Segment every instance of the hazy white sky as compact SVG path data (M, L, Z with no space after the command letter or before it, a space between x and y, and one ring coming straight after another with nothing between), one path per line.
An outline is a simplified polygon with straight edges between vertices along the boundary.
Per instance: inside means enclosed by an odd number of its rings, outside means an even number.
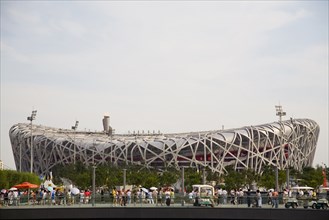
M34 123L59 128L70 128L79 119L79 130L102 130L102 119L105 112L110 114L111 125L117 133L139 131L183 132L221 129L257 125L277 121L275 105L281 104L288 115L282 119L297 118L307 118L315 120L321 128L314 164L329 163L328 132L328 1L100 1L1 1L1 151L0 158L8 167L16 169L8 133L13 124L25 122L33 109L38 111Z

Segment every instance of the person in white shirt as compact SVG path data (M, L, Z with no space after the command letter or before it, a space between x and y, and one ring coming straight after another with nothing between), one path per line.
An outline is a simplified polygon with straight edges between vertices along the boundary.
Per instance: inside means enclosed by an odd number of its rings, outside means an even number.
M304 193L304 192L305 191L301 190L297 193L299 193L298 195L299 199L301 197L303 197Z
M222 193L223 197L223 204L227 204L227 192L228 194L227 190L223 189Z
M131 192L129 188L126 193L127 199L127 203L130 204L131 204Z

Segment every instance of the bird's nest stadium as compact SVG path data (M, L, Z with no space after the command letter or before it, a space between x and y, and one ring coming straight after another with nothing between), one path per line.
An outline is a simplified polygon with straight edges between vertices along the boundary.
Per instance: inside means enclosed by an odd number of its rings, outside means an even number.
M311 166L313 161L320 129L315 121L308 119L294 119L253 126L247 126L235 129L220 130L188 133L162 134L131 134L127 135L111 134L105 131L101 132L87 132L65 129L60 129L26 123L15 124L10 129L9 134L17 170L30 171L31 167L31 157L33 162L33 172L39 174L48 174L53 167L59 164L70 164L79 161L87 165L111 163L115 165L130 164L136 164L151 168L174 167L178 169L182 167L205 167L220 174L226 173L226 167L231 165L236 170L248 168L260 173L263 166L268 165L277 166L280 170L290 166L300 171L304 166ZM33 151L33 158L30 156Z

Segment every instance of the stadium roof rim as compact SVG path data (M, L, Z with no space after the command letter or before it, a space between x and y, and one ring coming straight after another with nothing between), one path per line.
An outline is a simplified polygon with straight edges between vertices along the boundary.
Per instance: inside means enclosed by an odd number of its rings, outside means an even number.
M153 167L174 167L178 169L182 167L209 167L213 172L226 173L226 166L233 166L235 170L251 169L260 174L263 167L268 165L277 167L282 170L289 166L299 171L306 166L310 166L313 161L320 129L317 123L310 119L293 119L283 121L257 125L246 126L235 129L169 134L150 134L114 135L109 135L105 132L78 132L68 129L60 129L33 124L31 129L31 124L22 123L12 126L9 133L15 160L16 166L25 171L32 169L34 172L43 174L48 172L58 164L73 164L76 160L88 164L135 164L142 165L148 168ZM32 158L30 149L35 149Z
M276 125L281 125L277 120L273 122L256 125L245 126L237 128L221 129L216 130L200 131L183 132L177 133L144 133L118 134L113 134L111 138L119 137L117 138L132 137L136 136L141 137L147 137L152 136L168 138L172 137L181 136L192 137L196 135L206 135L218 133L224 133L237 131L252 127L258 128L261 127L266 127ZM57 128L43 125L39 124L33 124L34 132L42 131L42 133L46 132L61 133L70 133L96 135L108 135L103 131L82 131L77 130L75 131L71 129ZM297 123L303 121L311 121L312 123L316 123L313 119L302 118L300 119L293 119L294 123ZM21 126L30 127L30 123L19 123L12 126L13 127L17 126ZM283 125L287 123L291 124L291 120L283 120L281 123Z

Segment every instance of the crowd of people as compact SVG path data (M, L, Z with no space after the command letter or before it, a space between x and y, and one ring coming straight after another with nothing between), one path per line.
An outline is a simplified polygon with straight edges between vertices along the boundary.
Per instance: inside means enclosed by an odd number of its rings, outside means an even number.
M75 204L78 197L81 204L85 204L89 203L90 195L91 197L91 192L89 189L81 191L79 195L73 194L70 189L63 188L59 188L51 190L49 189L42 188L40 189L26 189L22 190L18 189L12 190L7 190L3 189L0 194L0 206L18 206L24 203L31 205L68 205Z
M174 189L167 187L165 188L158 188L160 189L154 188L152 189L140 188L133 190L129 189L125 190L124 189L120 190L113 188L111 193L112 195L112 203L114 207L119 206L125 206L128 204L154 204L162 206L166 204L168 206L174 202L175 194Z
M50 190L46 188L41 189L21 190L2 190L0 196L0 206L18 206L22 203L36 205L62 205L85 204L91 203L92 191L89 189L80 190L79 193L73 193L71 189L63 188L57 188ZM146 189L141 187L132 189L119 189L115 188L106 191L107 198L107 202L105 202L105 190L102 188L98 188L96 193L100 196L100 202L109 203L114 207L119 206L126 206L130 204L153 204L161 206L169 206L175 202L175 192L173 188L169 187ZM213 199L214 203L218 206L224 204L240 205L244 204L248 207L257 207L261 208L265 203L277 209L280 203L286 204L288 198L293 196L291 191L284 189L281 195L276 190L272 189L268 191L260 191L259 189L255 191L239 189L233 189L229 191L223 188L216 188ZM300 190L296 196L299 198L316 198L316 192L312 190ZM196 192L192 191L186 195L186 200L192 204L193 204L197 196Z

